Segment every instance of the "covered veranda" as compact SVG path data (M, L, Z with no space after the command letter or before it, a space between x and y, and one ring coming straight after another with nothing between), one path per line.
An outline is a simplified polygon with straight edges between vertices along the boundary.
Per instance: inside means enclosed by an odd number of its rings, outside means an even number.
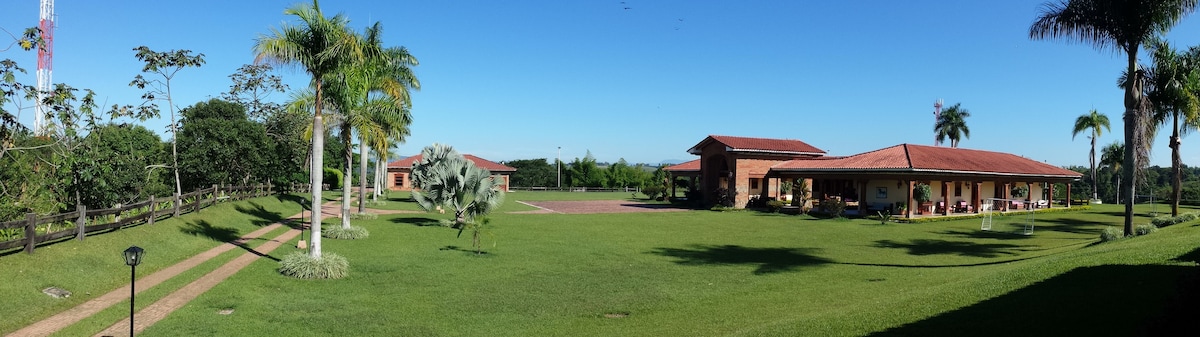
M815 208L822 202L839 200L845 202L849 211L859 214L886 212L907 217L936 215L943 216L966 213L977 213L987 209L1003 211L1032 209L1053 207L1054 183L1065 183L1067 187L1066 195L1070 195L1069 183L1081 177L1079 173L1005 153L964 149L902 144L896 146L851 156L817 160L793 160L773 166L767 176L793 181L801 179L808 180ZM921 184L930 186L929 200L921 203L916 200L914 190ZM1002 202L986 203L989 198L1008 199Z

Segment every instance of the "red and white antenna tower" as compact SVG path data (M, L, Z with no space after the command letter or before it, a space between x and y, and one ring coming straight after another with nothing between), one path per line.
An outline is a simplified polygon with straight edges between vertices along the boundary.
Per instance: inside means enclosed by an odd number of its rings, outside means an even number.
M943 104L943 99L936 99L934 106L935 126L940 118L941 111ZM941 141L937 139L935 134L935 146L941 146Z
M39 26L44 44L39 49L38 53L37 80L38 100L35 105L36 116L34 118L34 132L38 135L45 135L49 126L47 114L51 111L44 103L45 96L52 90L51 85L54 31L55 26L54 19L54 5L53 0L40 0L40 17Z

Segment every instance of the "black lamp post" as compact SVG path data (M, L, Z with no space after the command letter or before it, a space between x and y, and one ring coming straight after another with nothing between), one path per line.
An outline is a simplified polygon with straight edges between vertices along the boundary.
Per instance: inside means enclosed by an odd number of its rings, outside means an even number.
M134 315L135 303L134 305L135 296L136 266L141 263L144 251L142 248L135 246L131 246L124 251L124 258L127 265L131 267L130 308L130 336L134 336Z

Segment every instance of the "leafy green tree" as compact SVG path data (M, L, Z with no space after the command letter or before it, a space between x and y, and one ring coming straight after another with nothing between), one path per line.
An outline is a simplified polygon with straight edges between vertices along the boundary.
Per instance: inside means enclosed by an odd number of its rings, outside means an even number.
M1072 134L1073 138L1083 132L1090 132L1089 138L1091 142L1091 148L1089 156L1090 172L1093 184L1096 184L1096 144L1098 137L1102 136L1103 128L1111 131L1109 119L1105 114L1099 113L1096 109L1092 109L1090 113L1079 116L1076 120L1074 125ZM1097 199L1098 197L1094 189L1092 199Z
M254 47L257 61L266 61L275 64L293 64L302 67L311 76L315 94L313 122L313 134L312 167L310 175L311 183L316 187L322 186L322 177L320 167L323 162L324 141L323 108L323 90L327 75L332 73L351 58L349 52L355 40L348 27L348 19L340 14L330 18L324 16L320 9L318 2L314 0L311 6L302 4L288 9L284 13L295 17L300 21L299 25L285 24L278 29L273 29L271 35L263 35L256 39ZM310 255L317 260L322 254L320 240L321 236L320 221L313 221ZM316 210L321 209L321 188L312 188L311 209Z
M266 181L265 176L269 174L268 165L275 165L268 162L269 157L266 153L270 143L263 126L248 119L243 105L218 99L212 99L181 110L182 117L182 127L177 140L180 149L179 162L181 163L182 179L190 190L217 184L227 185L234 184L241 185Z
M272 74L273 66L266 63L248 64L242 66L234 73L229 76L233 83L228 92L222 93L221 99L242 105L246 108L249 119L258 122L265 122L270 116L284 112L283 105L269 100L270 96L276 93L286 92L288 86L282 82L282 77Z
M1125 73L1137 74L1138 63L1137 58L1140 46L1154 37L1165 34L1183 17L1195 9L1198 0L1166 0L1154 1L1132 0L1068 0L1068 1L1044 3L1038 16L1030 28L1030 39L1063 39L1089 44L1101 50L1118 49L1127 56ZM1148 162L1149 148L1152 138L1148 133L1150 126L1148 111L1143 95L1144 79L1140 76L1129 76L1133 79L1124 87L1125 121L1124 131L1126 148L1123 165L1128 169L1124 171L1125 184L1122 188L1126 195L1135 195L1134 169L1142 166L1135 163L1135 155L1138 164ZM1126 202L1125 208L1124 235L1133 235L1133 202Z
M128 85L147 90L142 96L144 103L137 108L142 115L157 116L159 112L157 105L153 102L157 100L166 100L170 117L169 129L172 134L171 158L175 181L175 194L182 194L179 170L177 144L178 132L175 112L176 108L172 96L172 81L178 72L187 67L199 67L205 63L203 53L194 55L190 50L173 50L166 52L156 52L145 46L134 48L136 58L145 63L142 72L157 75L162 79L148 79L139 73ZM114 112L119 109L114 105Z
M167 159L161 139L153 132L140 125L122 124L106 124L98 127L90 132L86 138L83 157L89 159L80 163L81 183L88 187L81 189L82 204L89 208L108 208L118 204L126 204L146 199L151 196L163 196L171 194L171 189L160 175L150 169L154 165L162 163Z
M575 158L567 170L567 174L569 186L576 187L603 187L605 183L605 178L603 170L599 168L593 155L588 151L583 159Z
M969 111L961 107L961 103L957 103L942 111L939 115L934 127L934 131L938 142L942 142L949 137L951 146L956 148L961 138L969 138L970 132L969 127L966 125L965 118L970 117Z
M535 159L528 159L508 161L505 165L518 169L510 175L510 183L513 186L530 187L538 186L542 187L549 186L556 186L557 182L557 176L556 167L548 162L546 158L539 158Z

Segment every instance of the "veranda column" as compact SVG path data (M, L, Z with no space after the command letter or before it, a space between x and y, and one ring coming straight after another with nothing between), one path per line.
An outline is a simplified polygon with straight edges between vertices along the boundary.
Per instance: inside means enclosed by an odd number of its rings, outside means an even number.
M1069 208L1071 207L1072 196L1071 191L1071 184L1067 182L1066 187L1066 207Z
M857 198L859 214L862 215L866 215L867 208L867 204L865 201L867 193L867 184L869 180L856 180L858 187L859 192Z
M943 203L943 215L949 215L950 213L951 204L949 196L951 181L942 181L943 189L942 187Z
M1054 183L1048 183L1050 182L1047 183L1048 189L1048 198L1049 200L1047 208L1053 208L1054 188Z
M912 218L912 210L916 207L913 203L913 195L914 181L910 180L907 183L906 202L907 208L906 206L906 211L905 218Z
M1007 199L1002 203L1002 211L1007 211L1011 201L1006 200L1011 198L1011 183L1006 181L1003 185L1003 192L1002 190L1003 199Z
M972 184L972 205L974 213L979 213L981 206L981 194L982 182L978 181L974 181Z

